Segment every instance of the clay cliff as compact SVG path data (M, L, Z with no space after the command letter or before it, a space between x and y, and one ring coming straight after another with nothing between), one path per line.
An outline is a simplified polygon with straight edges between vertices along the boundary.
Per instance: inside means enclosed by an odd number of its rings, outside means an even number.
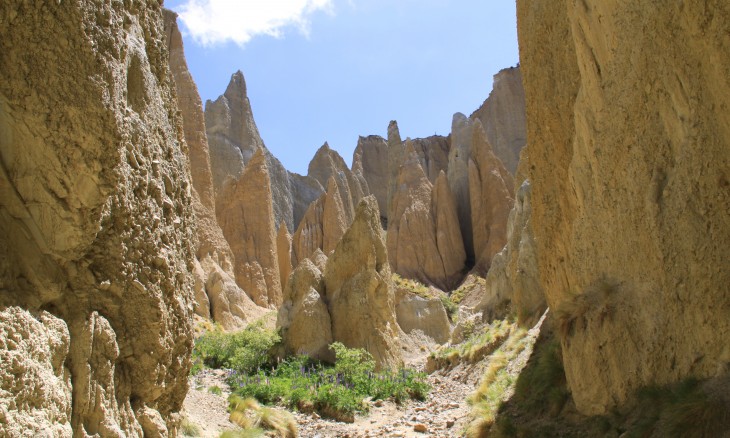
M265 146L259 134L247 94L245 80L242 73L238 71L232 75L231 80L224 94L214 101L207 101L205 108L205 120L210 151L210 160L214 186L218 194L227 178L239 179L246 165L258 149L263 149L266 157L267 167L269 171L275 221L276 227L283 221L289 230L293 232L309 205L323 193L323 185L310 178L288 172L279 161ZM226 202L219 194L217 202Z
M525 94L522 82L522 75L519 66L500 70L493 78L493 87L489 96L481 106L470 115L470 119L477 119L481 121L494 153L500 160L508 171L514 175L520 160L520 152L525 146L527 137L525 107Z
M410 141L407 141L406 159L400 169L396 185L398 189L393 196L391 215L387 232L387 241L388 255L393 271L407 278L416 279L423 283L432 284L444 290L451 290L461 281L465 258L465 253L455 209L455 203L445 175L442 171L434 187L427 178L420 164L419 157Z
M327 263L324 272L308 259L303 260L291 275L278 316L277 327L281 329L284 343L289 352L308 352L321 359L332 360L331 351L327 350L327 345L335 340L353 348L363 348L370 352L379 368L395 368L402 362L398 337L400 331L396 321L393 283L376 200L372 195L361 200L355 212L355 218L327 261L318 250L313 258L320 263Z
M388 201L388 144L384 138L374 135L364 137L360 136L356 147L353 154L352 167L352 171L363 178L367 183L370 193L376 198L380 212L383 217L387 217Z
M507 220L514 203L513 179L510 173L506 170L501 161L494 153L478 118L474 123L472 134L471 157L468 161L468 177L475 258L474 272L485 274L490 268L492 259L504 246L507 242Z
M232 249L235 258L234 269L236 282L257 305L265 307L276 307L282 303L282 293L277 245L277 232L275 224L271 186L266 157L262 147L256 150L238 179L228 178L220 189L216 211L221 228Z
M0 436L54 435L59 436L174 436L183 399L186 393L192 343L193 275L196 236L191 183L186 144L175 96L176 92L168 62L162 12L158 2L130 4L93 1L81 3L45 3L43 7L13 0L0 3L0 174L0 414Z
M656 3L627 1L587 2L517 0L518 32L528 122L529 176L532 188L532 221L540 279L548 302L560 320L563 357L567 381L577 408L585 414L601 414L627 402L639 387L673 383L690 377L705 378L726 373L730 357L730 301L728 261L730 257L730 128L730 37L730 4L721 1Z
M242 326L246 321L258 316L261 312L241 289L235 284L234 261L233 253L217 221L215 210L215 191L213 185L205 123L202 105L197 88L188 69L181 35L176 21L177 15L172 11L164 10L165 27L169 53L169 61L177 93L179 106L183 121L183 132L188 148L192 181L192 205L198 223L196 257L194 273L195 279L195 313L204 318L212 318L226 329L234 329Z

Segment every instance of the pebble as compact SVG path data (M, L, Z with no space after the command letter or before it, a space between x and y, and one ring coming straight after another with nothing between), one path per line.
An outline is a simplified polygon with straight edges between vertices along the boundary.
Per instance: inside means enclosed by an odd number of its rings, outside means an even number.
M454 426L455 422L456 421L451 420L447 420L449 421L446 421L446 428L450 428Z
M421 423L414 425L414 430L415 432L424 433L428 432L428 430L427 426Z

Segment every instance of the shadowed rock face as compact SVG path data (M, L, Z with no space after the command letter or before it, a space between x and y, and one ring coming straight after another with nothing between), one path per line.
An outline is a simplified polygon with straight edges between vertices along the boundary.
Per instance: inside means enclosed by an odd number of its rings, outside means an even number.
M585 414L601 414L622 403L640 386L674 382L689 377L710 377L722 372L730 361L730 312L729 295L730 201L730 111L730 56L730 4L721 1L656 3L627 1L585 2L517 0L521 66L525 88L532 195L532 222L540 274L548 303L562 322L562 350L568 384L578 409Z
M385 139L379 136L372 135L367 137L359 137L357 146L353 154L353 162L352 169L353 173L361 176L367 183L370 193L375 196L382 216L387 217L388 195L388 145Z
M473 242L476 260L474 271L484 274L490 269L492 257L502 249L507 242L507 220L514 203L513 187L514 183L511 175L504 167L501 162L494 154L479 120L475 120L472 137L472 155L468 163L468 170L469 190L473 231Z
M155 1L128 6L121 2L46 3L40 8L12 0L0 3L0 128L0 303L0 407L0 436L50 432L63 437L90 432L135 436L174 433L187 384L192 344L193 270L196 238L187 152L168 61L161 7ZM18 391L18 371L29 384Z
M520 66L501 70L493 77L493 88L488 98L470 117L481 121L494 153L500 160L508 171L514 175L520 159L520 152L526 144L527 135L526 130L525 97Z

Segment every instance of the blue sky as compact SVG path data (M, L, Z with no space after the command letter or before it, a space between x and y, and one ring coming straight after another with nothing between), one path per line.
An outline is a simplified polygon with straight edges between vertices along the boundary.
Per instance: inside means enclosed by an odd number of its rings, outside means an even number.
M359 135L385 135L389 120L398 120L402 138L449 134L453 112L470 114L487 98L492 85L492 76L500 70L518 64L515 0L165 0L165 6L182 14L180 20L188 63L203 100L214 99L224 92L232 73L240 69L244 74L256 122L265 143L289 170L304 174L315 151L326 141L349 163Z

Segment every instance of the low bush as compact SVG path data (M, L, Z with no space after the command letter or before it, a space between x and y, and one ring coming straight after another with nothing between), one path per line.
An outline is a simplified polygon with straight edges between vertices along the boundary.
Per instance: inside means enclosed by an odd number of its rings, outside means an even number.
M289 407L304 410L315 409L323 415L343 421L354 421L354 413L368 410L364 399L368 397L374 400L390 398L399 403L411 398L423 400L430 389L425 380L425 374L403 369L398 372L383 371L375 373L375 363L370 354L361 349L350 349L339 343L335 343L330 347L335 351L336 359L334 367L315 362L304 356L291 358L281 363L277 367L267 371L261 370L252 374L231 373L229 383L237 396L254 398L262 403L269 404L279 403Z
M270 362L269 350L281 340L276 332L264 329L262 323L256 323L239 332L227 333L217 329L207 332L196 340L193 355L194 370L199 371L203 365L212 368L229 368L241 373L251 373Z

